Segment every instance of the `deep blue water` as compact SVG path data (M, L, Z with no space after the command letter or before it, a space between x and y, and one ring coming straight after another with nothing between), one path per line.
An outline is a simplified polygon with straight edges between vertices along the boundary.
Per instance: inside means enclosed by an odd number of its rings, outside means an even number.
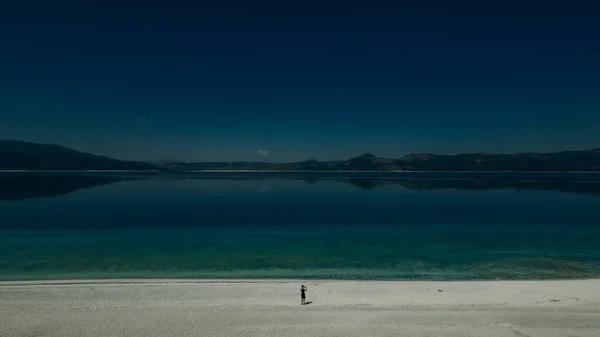
M416 279L510 279L587 278L600 276L600 174L396 173L260 173L159 175L46 173L40 174L0 173L0 279L30 279L151 277L286 278Z

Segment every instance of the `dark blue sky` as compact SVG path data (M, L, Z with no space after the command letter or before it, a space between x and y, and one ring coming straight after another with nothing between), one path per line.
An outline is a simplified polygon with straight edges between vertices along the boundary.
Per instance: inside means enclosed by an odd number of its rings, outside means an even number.
M0 139L15 139L58 144L124 159L245 160L291 161L309 159L343 159L366 152L397 158L411 152L455 153L476 151L495 152L552 151L600 147L600 3L596 1L255 1L78 1L5 1L0 4Z

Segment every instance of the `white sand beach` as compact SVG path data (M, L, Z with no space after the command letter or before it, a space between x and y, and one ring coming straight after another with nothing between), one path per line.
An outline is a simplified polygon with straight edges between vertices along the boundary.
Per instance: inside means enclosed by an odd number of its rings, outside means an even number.
M145 336L414 336L465 337L469 336L600 337L600 280L546 281L409 282L391 281L301 281L248 280L242 281L198 280L158 280L136 281L123 280L95 281L0 282L0 337L23 336ZM308 299L312 304L301 307L299 292L300 284L308 285Z

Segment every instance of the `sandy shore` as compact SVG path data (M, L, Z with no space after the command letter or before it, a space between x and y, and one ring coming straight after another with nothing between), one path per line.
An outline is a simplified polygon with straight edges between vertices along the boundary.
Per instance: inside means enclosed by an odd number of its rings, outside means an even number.
M417 282L325 281L224 281L164 280L136 281L0 282L0 335L4 337L17 336L312 336L440 336L448 337L487 336L600 337L600 280L554 281ZM300 307L299 286L303 283L308 286L308 300L313 301L310 305Z

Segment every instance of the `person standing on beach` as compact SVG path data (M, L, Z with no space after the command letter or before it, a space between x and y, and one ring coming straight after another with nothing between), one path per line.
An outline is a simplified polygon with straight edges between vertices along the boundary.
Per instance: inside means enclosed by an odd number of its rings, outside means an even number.
M306 295L307 287L304 285L302 285L301 288L301 305L305 305L306 303Z

